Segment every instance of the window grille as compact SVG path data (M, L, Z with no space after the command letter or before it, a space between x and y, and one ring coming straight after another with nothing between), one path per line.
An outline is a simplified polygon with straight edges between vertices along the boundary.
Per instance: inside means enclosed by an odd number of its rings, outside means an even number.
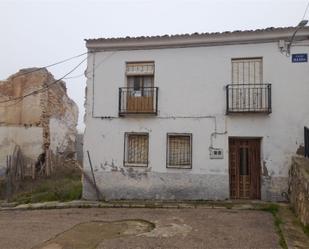
M191 168L192 166L192 135L190 134L168 134L167 137L167 167L170 168Z
M148 134L140 133L141 134L135 133L126 133L125 136L125 156L124 165L127 166L147 166L148 164Z

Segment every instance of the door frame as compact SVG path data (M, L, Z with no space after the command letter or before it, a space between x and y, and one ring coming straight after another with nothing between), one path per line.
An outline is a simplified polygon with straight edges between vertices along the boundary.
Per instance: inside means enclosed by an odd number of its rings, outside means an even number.
M234 199L239 200L244 199L246 198L236 198L232 197L232 193L231 174L231 147L230 142L234 140L241 141L257 141L258 143L258 147L257 145L258 151L258 155L259 155L258 159L256 172L258 173L256 180L258 181L257 184L258 185L256 189L256 198L252 198L256 200L261 200L261 192L262 172L262 137L251 137L243 136L245 137L239 136L229 136L228 139L228 143L229 155L228 159L229 179L229 193L230 199ZM250 172L250 176L252 176L251 173L253 172ZM251 200L250 196L248 199Z

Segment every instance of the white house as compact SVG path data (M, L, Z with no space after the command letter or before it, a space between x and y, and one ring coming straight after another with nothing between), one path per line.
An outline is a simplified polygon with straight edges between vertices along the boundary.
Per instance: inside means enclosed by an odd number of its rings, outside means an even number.
M89 53L87 72L87 84L84 147L84 168L91 176L91 169L87 152L89 152L97 185L106 199L154 199L201 200L248 199L282 200L282 193L287 191L288 174L291 158L304 144L303 127L309 124L309 70L307 57L309 50L309 28L305 27L297 31L295 37L291 40L296 28L270 28L261 30L167 36L88 39L86 43ZM87 199L96 199L95 190L85 179L82 196Z

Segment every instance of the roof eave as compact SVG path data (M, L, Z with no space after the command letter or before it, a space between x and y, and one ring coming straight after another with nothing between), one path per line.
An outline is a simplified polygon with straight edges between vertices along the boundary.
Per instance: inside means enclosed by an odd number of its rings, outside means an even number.
M151 37L141 38L139 37L135 38L101 39L92 39L86 40L86 47L90 50L127 50L150 49L168 48L187 47L212 46L246 44L262 43L275 42L279 40L289 40L295 29L291 28L281 29L271 31L257 32L254 31L250 32L240 32L224 33L205 35L187 35L173 36ZM297 32L295 39L298 40L305 40L309 38L309 28L303 28Z

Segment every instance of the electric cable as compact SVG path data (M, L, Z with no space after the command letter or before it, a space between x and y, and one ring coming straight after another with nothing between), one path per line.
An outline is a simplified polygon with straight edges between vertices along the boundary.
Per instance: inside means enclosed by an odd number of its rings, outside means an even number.
M93 70L96 71L97 68L104 62L116 53L118 51L115 51L105 57L95 66ZM65 77L64 79L73 79L78 78L83 76L88 77L88 74L92 73L92 71L88 71L87 73L87 69L83 74L81 74L69 77Z
M87 57L80 62L72 69L70 71L60 78L41 88L33 91L29 93L22 96L11 99L6 100L2 101L0 101L0 104L5 103L11 102L14 101L21 100L27 97L44 91L48 89L52 86L64 79L65 77L69 75L73 72L89 58ZM15 104L19 103L17 102L18 103L13 103Z
M79 54L68 58L51 64L41 67L33 69L34 70L23 72L25 73L21 73L17 75L9 77L10 79L14 79L14 78L29 74L34 72L39 71L43 69L55 66L59 64L65 63L66 62L80 57L87 54L89 52L84 52L86 53Z

